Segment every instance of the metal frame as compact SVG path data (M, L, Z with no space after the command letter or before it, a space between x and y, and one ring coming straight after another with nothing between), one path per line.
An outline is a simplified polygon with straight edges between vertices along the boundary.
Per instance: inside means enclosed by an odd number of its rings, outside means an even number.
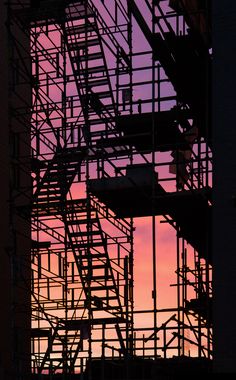
M33 105L29 115L29 107L15 107L12 117L25 127L24 135L31 134L31 160L33 195L31 207L22 205L15 210L26 224L31 211L32 249L32 369L35 374L47 372L51 375L61 372L67 374L88 371L91 379L93 358L102 358L103 367L101 376L104 376L105 360L123 358L126 362L138 356L144 359L187 355L188 348L191 355L210 359L212 354L212 328L210 320L211 268L208 251L204 258L186 242L179 223L172 216L163 215L163 221L176 229L176 307L158 309L157 265L158 257L158 222L155 208L157 193L155 172L162 171L166 174L158 182L165 188L167 184L173 192L194 194L195 190L207 189L211 183L211 155L208 126L202 136L191 103L183 102L179 84L175 84L160 59L155 56L154 34L161 36L166 52L173 58L173 48L166 34L182 39L188 34L186 19L189 15L182 2L183 10L170 12L166 1L145 1L146 20L140 15L135 1L112 0L107 1L70 1L66 9L63 2L44 1L41 6L29 7L27 2L19 1L9 4L10 30L14 36L11 62L14 75L14 93L20 85L31 84ZM120 218L90 191L90 180L126 176L126 166L140 164L151 164L153 172L151 190L153 278L153 310L136 310L134 306L133 286L134 280L134 217ZM121 116L141 114L151 112L151 150L126 141L122 130L117 129L117 119ZM184 151L178 141L173 145L172 158L168 149L158 147L155 114L174 108L176 112L175 125L188 146ZM32 45L30 58L13 31L16 27L22 29ZM144 328L134 325L135 315L153 315L153 325ZM150 46L143 51L136 51L137 33L145 36ZM193 306L192 297L200 302L205 301L205 316ZM144 94L141 101L135 97L136 88ZM32 73L23 62L32 62ZM172 164L175 176L166 173ZM210 206L211 199L206 191L204 196ZM184 122L180 122L182 113L188 114ZM19 193L32 190L18 187ZM130 179L136 193L138 186ZM149 199L149 194L143 193L144 199ZM148 78L141 79L144 72Z

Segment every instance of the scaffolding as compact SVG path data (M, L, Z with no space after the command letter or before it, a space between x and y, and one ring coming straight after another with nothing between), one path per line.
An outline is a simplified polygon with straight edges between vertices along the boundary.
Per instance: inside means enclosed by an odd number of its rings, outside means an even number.
M62 374L66 378L70 375L80 373L82 377L92 379L95 373L102 378L129 378L133 372L145 379L148 365L153 373L170 361L177 368L181 359L190 368L208 368L212 354L212 317L211 313L212 291L212 262L209 232L211 213L211 180L212 168L210 114L209 106L211 58L211 40L209 5L207 1L98 0L52 0L30 1L17 0L8 4L8 24L12 78L11 91L20 101L15 101L11 109L11 125L21 124L20 132L14 135L15 184L12 197L16 198L23 194L20 202L13 202L14 213L25 223L31 226L31 259L24 257L24 266L31 269L31 286L25 285L32 297L31 368L34 376ZM152 239L152 308L137 311L134 300L135 236L136 218L149 217ZM176 232L176 240L175 305L167 308L159 308L157 279L159 226L163 222ZM27 86L31 88L31 104L22 98L22 90ZM19 170L31 173L31 182L19 180ZM30 156L17 150L27 142L30 147ZM148 320L146 325L139 322Z

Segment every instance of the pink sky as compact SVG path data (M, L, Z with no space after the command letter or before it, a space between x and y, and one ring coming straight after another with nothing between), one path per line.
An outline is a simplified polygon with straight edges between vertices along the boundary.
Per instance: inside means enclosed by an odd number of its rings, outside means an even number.
M171 285L176 284L176 232L168 223L161 223L164 218L156 217L156 238L157 262L156 266L157 274L157 309L176 307L176 287ZM152 223L151 218L135 218L134 246L135 250L134 257L134 286L135 308L137 310L143 309L145 310L153 308L152 291L153 284L152 273ZM134 21L134 52L146 50L150 50L150 48L136 23ZM144 100L151 96L151 85L147 86L135 87L134 94L134 100L142 99ZM168 174L168 165L163 168L158 169L160 178L172 177L172 181L162 186L168 191L175 191L175 185L172 175ZM135 317L136 327L143 326L153 326L153 319L152 315L145 314ZM134 66L140 68L146 65L150 66L152 62L151 55L134 59ZM151 79L150 70L138 72L134 74L134 82ZM173 95L173 90L172 86L166 84L161 86L161 96ZM156 153L156 159L158 163L170 160L170 152L168 153ZM73 192L77 198L85 196L82 184L79 189L76 185ZM60 90L53 88L49 95L56 102L60 96ZM163 323L172 313L166 313L158 316L158 324ZM161 105L162 110L171 108L174 103L166 102ZM70 84L68 88L70 95L76 93L76 88L74 84ZM114 68L114 58L111 57L108 61L109 68ZM42 42L46 48L51 47L50 43L42 37ZM143 107L144 112L151 112L151 104ZM141 8L144 3L143 0L139 0L138 3ZM143 8L144 12L144 16L148 18L147 11ZM48 70L48 63L45 63L45 69ZM101 5L100 0L93 2ZM123 82L126 83L129 77L126 77ZM165 75L162 70L161 74L164 79ZM54 111L56 115L61 111ZM107 56L111 55L105 50ZM58 37L55 33L55 41ZM136 162L141 160L137 157ZM48 137L52 138L50 132ZM68 64L69 73L71 71ZM53 126L57 127L56 122ZM190 247L189 252L193 251ZM94 169L91 172L93 175Z

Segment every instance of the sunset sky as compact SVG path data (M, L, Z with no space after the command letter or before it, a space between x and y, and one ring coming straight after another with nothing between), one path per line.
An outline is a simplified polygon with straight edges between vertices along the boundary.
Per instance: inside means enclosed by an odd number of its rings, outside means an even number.
M177 242L175 229L169 225L163 217L156 217L156 264L157 296L157 309L177 308L177 289L175 285L177 280L176 270L177 266ZM148 310L153 308L152 292L153 288L152 217L135 218L134 223L135 228L134 237L134 289L135 311ZM152 60L151 49L136 22L133 19L133 53L138 55L134 57L133 62L134 68L138 70L133 73L133 83L150 81L150 83L133 87L133 101L144 100L152 98L152 77L151 72ZM166 164L156 168L159 180L164 189L168 192L176 191L175 175L169 173L169 164L172 159L171 152L155 152L155 164ZM163 81L159 87L155 85L155 97L175 96L172 85L166 81L165 71L160 67L159 74ZM153 327L153 315L149 313L135 315L135 327ZM43 33L38 40L45 49L53 49L53 44L60 44L60 35L56 31L50 34L53 40L47 39ZM62 89L58 86L51 87L49 92L50 100L60 105ZM72 186L71 192L75 198L85 198L86 194L84 184L77 184ZM109 70L114 70L116 63L116 57L112 56L104 43L104 50ZM142 0L138 0L137 3L143 15L150 25L150 13ZM158 327L175 313L171 311L158 314ZM160 111L169 110L177 103L172 100L160 102ZM72 82L67 84L67 95L77 95L76 84ZM59 118L53 122L55 128L61 125L60 110L56 109L51 115ZM185 244L184 249L188 248L189 256L187 266L193 264L193 249ZM151 112L152 108L151 103L142 104L142 113ZM115 162L117 167L124 167L130 162L126 159ZM96 164L91 164L90 174L91 178L96 177ZM56 139L49 130L46 134L52 143L56 145ZM45 72L49 71L50 64L47 60L41 65ZM122 77L123 85L128 87L129 75ZM144 162L140 155L134 158L134 163ZM109 166L108 171L111 176L115 175L115 169ZM102 9L102 2L98 0L92 2ZM162 8L168 12L167 2L162 2ZM72 74L71 65L67 64L67 74ZM113 89L115 88L115 80L113 75L111 82ZM194 291L190 290L188 297L194 297ZM151 154L147 154L146 158L151 162ZM46 117L39 111L37 117ZM137 113L137 105L134 105L134 113ZM109 15L105 20L109 25ZM33 143L34 149L36 145L35 137ZM141 54L147 50L150 54ZM47 225L54 224L51 220ZM122 112L128 114L129 110ZM42 71L42 77L46 78ZM143 70L144 66L149 68ZM121 92L119 101L121 102ZM45 239L43 233L41 237ZM109 0L104 3L108 4ZM182 251L181 247L180 256Z

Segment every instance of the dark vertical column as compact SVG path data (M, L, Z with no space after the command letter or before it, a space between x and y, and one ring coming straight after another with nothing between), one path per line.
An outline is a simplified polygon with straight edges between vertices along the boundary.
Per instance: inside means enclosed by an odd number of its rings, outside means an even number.
M29 163L30 153L30 128L26 133L26 125L13 117L14 109L27 104L30 110L31 96L30 84L23 83L21 74L24 64L28 65L30 73L30 62L20 62L20 58L13 54L9 37L7 13L7 2L1 1L0 6L0 97L1 101L0 108L0 332L0 379L7 380L28 380L30 376L30 292L30 225L22 218L18 216L16 210L18 206L30 204L30 167ZM21 56L26 57L30 47L28 38L17 30L16 37L25 48ZM25 120L30 120L30 116L26 116Z
M1 310L0 317L0 327L1 331L0 346L0 378L5 379L9 379L6 369L10 369L12 365L12 357L13 353L12 348L13 344L12 339L11 299L11 273L10 260L8 254L8 247L10 242L9 229L9 179L10 167L8 147L9 140L8 117L8 101L7 97L8 89L8 66L7 57L8 53L7 46L7 35L5 26L6 16L6 10L3 1L0 4L0 87L0 97L1 101L0 108L0 176L1 180L0 193L0 208L1 212L0 219L0 306Z
M213 0L213 86L213 150L214 158L213 191L213 199L214 203L213 212L213 280L214 292L213 301L214 335L214 372L236 373L236 247L236 47L236 0Z

